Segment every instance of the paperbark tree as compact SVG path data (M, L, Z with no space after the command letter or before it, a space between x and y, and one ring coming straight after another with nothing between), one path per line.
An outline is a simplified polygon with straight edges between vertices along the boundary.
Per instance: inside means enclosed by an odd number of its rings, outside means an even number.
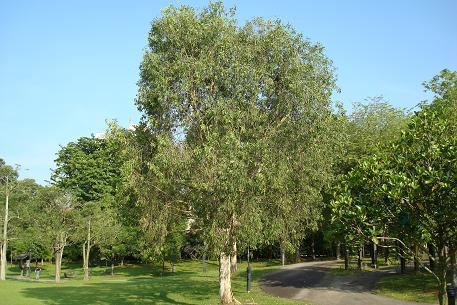
M154 230L167 230L169 216L181 209L188 212L211 251L219 256L220 267L219 278L221 304L230 304L234 301L231 289L230 257L234 255L235 244L241 242L252 247L264 243L277 241L283 233L288 240L320 210L319 177L325 175L326 167L318 169L319 163L318 151L324 152L320 143L327 143L326 125L331 114L330 96L334 86L333 70L320 45L311 43L291 28L278 21L268 21L258 18L239 28L232 12L227 12L219 1L198 13L190 7L167 8L161 17L153 21L149 37L149 44L142 63L137 105L144 115L137 132L151 135L140 148L143 161L149 154L159 156L147 159L136 173L138 182L147 178L142 195L160 193L163 199L143 200L152 207L157 203L160 208L155 210ZM173 168L172 153L164 154L166 147L180 156L182 170L166 171L168 165ZM289 196L276 203L269 182L275 181L275 189L288 188L281 193ZM289 222L285 219L288 211L306 217L300 220L298 216ZM272 154L272 147L281 147L281 144L289 144L277 154ZM277 210L282 210L283 222L276 222ZM295 171L300 172L291 179L284 178ZM283 181L274 179L280 171L283 177Z

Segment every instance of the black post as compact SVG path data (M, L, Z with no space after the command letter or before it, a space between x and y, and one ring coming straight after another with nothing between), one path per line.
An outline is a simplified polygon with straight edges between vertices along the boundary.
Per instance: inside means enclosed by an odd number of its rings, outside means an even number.
M248 245L247 254L247 262L248 264L246 276L247 284L246 288L248 293L249 291L250 293L251 285L251 281L252 269L250 263L250 249Z
M349 249L347 248L347 244L345 247L345 256L344 258L345 270L348 270L349 266Z
M250 265L251 264L248 264L247 271L247 292L250 292L251 288L251 281L252 269Z
M407 273L406 272L406 260L404 256L402 255L400 256L401 270L401 274Z
M456 293L456 288L452 285L454 284L450 283L448 284L447 285L447 291L448 301L448 305L456 305L455 301Z
M376 243L372 242L372 251L371 255L372 263L372 268L376 269L377 267L377 247Z
M433 271L435 268L435 248L433 244L429 243L426 245L428 246L429 254L429 268Z

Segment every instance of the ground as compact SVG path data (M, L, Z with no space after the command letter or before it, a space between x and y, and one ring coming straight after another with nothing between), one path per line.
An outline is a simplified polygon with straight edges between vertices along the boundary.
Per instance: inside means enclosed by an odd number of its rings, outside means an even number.
M63 273L67 270L74 270L75 278L63 280L62 284L55 284L52 280L53 266L45 266L39 281L18 279L19 273L17 267L10 268L7 281L0 282L0 304L11 305L36 305L47 304L52 305L63 304L68 305L103 304L114 304L118 305L127 304L153 304L162 305L167 304L190 305L218 305L218 268L216 262L207 262L207 273L201 272L201 261L184 261L176 264L176 274L167 273L161 277L159 266L138 266L116 267L114 276L110 276L110 268L91 268L92 279L87 283L82 281L82 271L80 265L65 266ZM243 303L254 302L267 305L284 305L302 304L306 303L269 296L258 287L258 280L266 274L279 268L279 261L271 261L267 262L254 262L252 293L245 292L246 282L246 273L241 271L236 274L233 280L233 288L235 297ZM239 266L240 271L246 269L246 264L242 262Z
M80 265L65 265L63 272L71 270L75 273L75 278L64 279L60 285L53 282L53 265L45 266L39 281L21 278L17 267L10 267L7 281L0 282L0 304L17 305L63 304L67 305L98 304L141 304L218 305L217 261L207 262L207 273L201 272L201 261L183 261L176 264L176 274L168 272L161 277L159 265L131 265L115 268L115 275L111 276L109 267L91 268L91 279L88 283L82 282L82 270ZM435 303L436 298L433 278L425 274L410 274L402 275L390 274L393 270L359 272L342 270L341 264L325 262L312 262L287 266L281 270L279 261L253 262L254 269L252 291L246 293L246 263L240 263L238 272L233 279L234 296L244 304L254 302L260 305L294 305L311 303L315 305L328 305L387 304L392 305L421 304L395 300L382 294L404 300Z
M417 303L404 300L418 300L411 292L414 293L418 290L417 287L430 287L419 281L424 275L413 275L399 276L395 275L395 270L391 268L373 271L359 272L335 272L334 266L337 262L309 262L299 264L291 265L266 275L262 282L263 289L270 294L285 298L307 301L317 305L363 305L367 304L388 305L407 305L430 304L428 303ZM433 293L428 292L427 297L419 300L434 302ZM403 300L395 299L373 293L377 291L385 294L399 298ZM416 280L408 286L404 283L410 283L405 277L415 278ZM375 290L378 283L382 278L381 287ZM410 294L410 298L404 297L399 297Z

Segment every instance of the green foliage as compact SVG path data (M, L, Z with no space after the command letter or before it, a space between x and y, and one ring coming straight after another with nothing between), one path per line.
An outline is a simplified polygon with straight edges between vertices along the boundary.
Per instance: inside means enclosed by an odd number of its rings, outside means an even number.
M455 206L457 195L455 187L457 180L457 93L455 89L457 85L457 73L444 70L441 74L426 84L426 88L433 90L437 95L431 104L424 103L412 117L400 137L390 145L384 145L376 156L363 159L343 178L341 183L337 188L332 204L334 220L348 236L357 235L359 243L382 233L398 238L409 245L419 246L428 242L436 246L438 258L438 270L434 274L439 284L440 296L440 303L443 302L448 264L446 247L455 248L457 217ZM379 231L369 232L374 225Z
M74 193L81 201L92 201L97 200L108 194L113 195L115 194L120 182L120 172L121 162L118 151L121 149L116 145L118 143L92 137L81 137L75 142L71 142L61 148L57 154L56 167L51 179L55 184L61 188Z
M189 7L168 8L159 19L153 21L149 39L149 45L142 62L137 101L138 108L145 114L143 122L137 129L137 134L142 133L138 149L141 158L136 167L136 188L145 187L138 196L161 196L152 200L144 200L146 211L154 206L156 217L151 236L159 236L163 239L169 229L168 215L175 215L180 209L188 212L193 220L193 227L200 233L210 249L217 253L223 252L230 253L234 242L252 246L277 240L294 241L307 229L316 228L321 206L320 190L328 178L328 169L332 157L328 124L331 117L330 95L334 87L333 70L320 45L311 43L291 28L278 21L269 21L257 18L239 27L231 11L227 12L220 3L215 3L198 13Z

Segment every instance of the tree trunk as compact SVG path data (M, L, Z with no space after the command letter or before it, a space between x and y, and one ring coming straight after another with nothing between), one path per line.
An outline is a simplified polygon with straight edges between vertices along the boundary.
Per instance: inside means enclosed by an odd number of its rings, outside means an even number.
M90 250L91 244L90 246L91 234L91 224L89 219L88 226L88 231L87 240L85 244L84 242L83 245L83 265L84 275L83 279L84 281L88 281L89 279L89 266ZM86 248L86 244L87 242L87 250Z
M229 305L233 304L233 296L231 286L231 263L230 256L225 254L221 252L219 262L219 281L220 289L219 293L220 297L220 301L222 305Z
M63 247L58 247L55 253L55 281L56 283L60 283L61 281L61 264L63 253Z
M231 274L234 274L237 270L237 246L236 242L233 243L232 252L230 258L230 264Z
M358 270L362 270L362 247L359 247L358 253L357 266Z
M7 253L7 242L8 244L7 237L8 221L9 203L8 178L7 176L6 185L6 191L5 212L4 218L3 229L2 242L0 246L0 280L5 280L6 278Z
M312 256L312 260L315 260L316 259L315 250L315 244L314 235L312 238L311 248Z
M203 254L202 257L202 272L205 273L206 273L206 254Z
M336 245L336 259L339 260L341 259L341 242L338 241Z
M295 253L295 263L300 263L301 259L300 251L300 247L297 247Z
M285 251L283 246L281 245L280 251L281 253L281 262L282 266L285 266Z
M416 274L419 270L419 248L417 244L415 244L414 247L414 272L416 272Z
M122 266L123 268L124 264L124 256L122 256L121 259L120 266Z
M162 276L165 272L165 258L163 254L162 257L162 269L161 274Z
M111 267L111 276L114 276L114 262L112 262Z
M446 275L447 271L446 264L447 257L446 259L445 247L441 244L439 244L437 249L438 255L438 276L440 281L438 297L440 305L444 305L445 303L446 289Z
M384 249L384 262L387 266L388 264L389 252L389 248L387 246L387 241L384 241L385 248Z

